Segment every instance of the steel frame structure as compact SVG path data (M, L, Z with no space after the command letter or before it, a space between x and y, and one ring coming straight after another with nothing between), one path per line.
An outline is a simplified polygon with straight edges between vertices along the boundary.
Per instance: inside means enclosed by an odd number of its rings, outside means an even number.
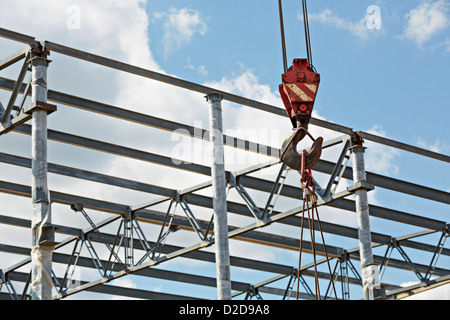
M65 265L64 275L50 274L52 285L56 292L51 298L60 299L85 291L147 299L197 299L191 296L122 287L107 284L113 280L132 274L143 277L169 280L209 287L216 287L216 279L201 275L161 269L165 262L179 257L215 263L214 253L200 250L211 246L215 243L213 219L202 220L197 217L192 206L213 209L213 198L195 193L212 186L212 180L183 190L176 190L48 162L47 171L51 173L156 195L160 198L138 204L116 203L49 190L50 203L66 205L86 219L88 228L80 229L65 225L46 225L50 231L68 236L63 242L53 243L51 234L46 241L52 245L52 262ZM291 171L278 160L281 150L235 137L224 136L225 146L269 156L274 159L239 171L224 173L229 188L236 191L242 201L238 202L227 200L227 212L252 218L253 222L243 227L229 227L228 238L290 250L298 250L299 240L258 230L273 224L300 227L300 206L281 212L274 210L280 197L302 199L301 187L285 184L286 177ZM396 284L384 283L376 298L395 299L449 282L450 269L437 267L436 262L441 255L450 256L450 249L445 247L445 241L449 234L448 222L370 204L370 216L420 227L421 231L396 237L371 231L372 247L387 246L385 256L373 255L373 264L380 266L381 276L386 267L417 274L418 284L405 288ZM287 117L283 109L225 92L50 42L38 42L32 37L0 28L0 36L24 43L26 48L0 61L0 70L23 60L23 65L17 79L13 80L0 77L0 88L12 92L6 108L0 105L1 119L0 135L13 131L31 136L33 128L27 123L32 117L30 109L43 108L49 113L56 110L56 106L39 102L24 107L25 98L30 95L31 81L23 83L30 64L30 55L35 47L143 77L163 82L207 95L217 93L225 100L280 116ZM356 135L370 141L449 163L449 156L363 132L354 132L351 128L313 118L310 123L341 133L340 137L324 142L324 148L341 147L336 163L321 159L312 170L328 175L328 183L322 187L317 185L318 205L354 212L357 204L350 197L360 190L368 191L378 187L450 205L450 193L443 191L365 171L366 178L339 192L335 190L341 179L353 180L353 170L349 165L351 148ZM311 300L314 296L305 278L314 277L311 263L302 265L300 270L293 266L230 256L230 266L267 272L272 275L260 283L231 282L232 298L261 299L265 293L285 299L294 297L294 285L298 280L302 290L298 297ZM168 131L183 129L190 137L209 140L210 131L47 89L47 99L52 102ZM48 129L47 139L116 155L135 159L207 176L211 176L211 166L175 162L165 156L93 139ZM0 244L0 252L28 256L12 266L0 266L0 299L30 299L31 275L17 270L33 264L30 248ZM326 251L334 263L333 280L340 285L339 299L350 299L350 286L362 286L361 271L352 263L361 259L359 248L345 248L326 244ZM334 223L320 222L324 233L358 240L358 229ZM165 240L180 229L194 233L198 238L196 244L188 246L166 245ZM32 197L32 187L0 180L0 192L22 197ZM28 168L32 168L32 159L0 151L0 163ZM73 284L74 267L92 268L98 271L98 279ZM275 165L280 166L279 173L274 181L254 177L250 174ZM0 223L29 229L33 221L2 215ZM403 248L409 248L433 254L431 262L413 261ZM141 226L148 223L161 227L155 241L150 239ZM441 235L438 244L428 244L415 238L436 233ZM90 209L112 215L103 221L95 223L90 217ZM267 202L257 203L248 190L257 190L267 195ZM312 253L311 242L303 241L303 250ZM311 225L304 221L304 227L318 230L318 220ZM100 259L99 246L108 253L108 259ZM331 281L328 274L319 272L320 281ZM164 203L169 208L164 213L154 208ZM390 254L396 249L403 259L393 259ZM118 223L116 234L104 229ZM329 288L320 298L333 299ZM283 279L288 283L284 288L273 284ZM180 207L184 215L173 215L176 207ZM15 283L24 283L22 292L17 291ZM83 246L89 253L88 257L81 254ZM17 107L15 103L20 94L23 98ZM315 248L323 256L325 247ZM59 252L70 247L71 254ZM326 262L323 258L318 264Z

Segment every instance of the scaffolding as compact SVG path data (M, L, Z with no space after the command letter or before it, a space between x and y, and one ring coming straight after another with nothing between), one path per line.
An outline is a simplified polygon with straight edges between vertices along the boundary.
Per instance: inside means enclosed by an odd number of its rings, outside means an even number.
M280 150L263 144L223 134L220 103L224 100L268 113L275 117L286 117L284 109L233 94L51 42L39 42L35 38L0 28L0 36L23 43L25 48L0 61L0 71L19 62L24 63L16 80L0 77L0 89L12 92L6 108L0 105L0 135L15 133L31 135L33 157L29 158L1 151L0 163L32 169L32 186L0 180L0 192L14 196L32 198L33 213L30 220L7 215L0 215L0 224L32 229L32 246L27 248L0 243L1 253L27 256L22 260L10 266L0 265L0 299L63 299L86 291L105 294L147 299L203 299L189 293L166 292L115 285L114 280L131 275L144 279L165 280L193 285L201 289L217 288L218 299L289 298L295 298L294 283L301 284L300 299L314 299L310 282L314 276L312 263L306 262L299 268L292 265L236 256L228 252L228 239L295 252L299 245L299 239L259 230L276 225L301 229L300 206L278 211L279 204L284 199L302 199L302 189L298 186L285 183L288 173L295 174L279 161ZM448 234L448 222L368 203L367 193L376 188L407 194L421 200L450 205L450 193L421 185L365 171L363 141L369 141L446 163L450 162L449 156L322 120L313 118L310 123L340 134L335 138L324 141L323 149L337 149L338 159L334 162L321 159L312 170L327 176L327 183L316 187L318 205L355 213L359 229L337 223L321 222L321 229L326 234L358 242L359 246L349 247L327 244L315 251L323 255L326 250L334 269L332 277L340 289L339 299L351 299L355 290L359 299L397 299L450 282L450 269L438 266L440 256L450 256L450 250L444 246ZM51 51L56 53L189 90L206 96L205 108L209 102L212 122L208 130L47 89L48 55ZM210 141L219 151L225 147L238 149L266 156L272 159L237 171L226 171L217 159L210 166L174 160L167 156L47 128L47 116L56 111L58 104L170 132L182 129L189 137ZM184 189L170 189L152 181L147 183L47 162L46 149L48 140L185 171L212 179ZM59 175L148 194L151 200L140 203L118 203L47 189L47 173ZM217 265L217 277L165 268L166 263L181 258ZM369 216L419 228L418 232L393 236L370 231ZM85 219L87 228L52 224L52 204L65 205ZM416 284L402 288L399 283L381 281L387 268L404 273L413 273L417 278ZM229 268L240 268L266 275L260 282L235 281ZM192 233L197 241L188 245L166 243L180 230ZM226 215L239 215L253 221L243 226L234 227L227 223ZM78 267L97 271L95 279L75 279L74 273ZM328 288L320 298L331 299L329 274L318 272L319 280ZM275 167L277 172L272 179L263 179L252 174ZM108 218L95 222L91 217L91 211L109 214ZM195 208L208 208L211 218L200 219ZM235 191L241 201L229 201L226 192ZM302 241L304 252L312 253L312 242ZM343 190L336 187L345 179L353 183ZM310 225L304 220L303 227L318 230L317 220ZM264 194L264 202L251 195L255 190ZM148 233L145 225L158 226L158 232ZM438 240L435 244L422 239L433 235ZM29 69L32 74L27 84L23 82ZM214 189L209 196L198 192ZM422 253L413 257L406 250ZM384 254L377 254L380 248L387 248ZM391 257L395 249L401 258ZM31 97L31 104L25 105L26 97ZM61 267L57 273L53 267L56 263ZM321 259L315 265L325 264L326 259ZM216 252L207 251L216 244ZM65 238L61 241L55 241L56 236ZM352 262L359 261L360 269ZM19 95L22 101L16 105Z

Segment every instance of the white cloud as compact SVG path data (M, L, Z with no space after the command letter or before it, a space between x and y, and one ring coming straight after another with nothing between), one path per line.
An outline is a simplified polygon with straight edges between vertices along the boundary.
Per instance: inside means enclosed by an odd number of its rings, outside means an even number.
M197 69L198 73L206 79L208 75L208 71L204 65L200 65Z
M208 71L204 65L201 65L196 68L191 62L190 57L187 57L187 63L185 67L187 69L195 71L206 80L208 76Z
M440 47L444 47L447 53L450 53L450 38L446 38L444 41L439 44Z
M418 138L417 141L418 146L429 150L435 152L440 153L444 153L449 150L450 146L444 141L441 141L440 137L439 139L438 137L434 143L430 143L426 141L421 138Z
M223 90L231 91L244 96L248 98L275 105L280 105L280 100L276 93L272 92L269 85L265 84L260 84L257 76L250 70L244 70L241 74L237 75L235 74L228 77L223 77L220 81L212 82L206 84Z
M124 287L134 289L138 288L137 287L137 285L129 278L120 278L115 280L110 283L112 285Z
M405 300L450 300L450 285L446 284L429 290L424 291L420 293L413 295L409 297L405 298ZM412 285L414 283L409 283L408 285ZM401 285L406 287L407 285Z
M187 8L177 9L171 8L166 12L155 13L154 17L157 19L164 19L165 21L163 26L164 30L164 34L163 38L164 44L164 55L166 58L171 51L177 50L190 43L194 35L197 34L204 35L208 29L205 19L201 15L199 11Z
M449 24L449 18L446 16L449 9L449 3L444 0L438 0L433 2L427 1L421 4L416 8L412 9L409 13L404 16L407 21L403 36L415 42L418 47L420 48L436 34L440 31L446 28Z
M163 286L161 285L157 286L153 289L153 291L158 292L162 292L162 290Z
M337 29L342 30L349 32L354 36L362 40L368 40L370 37L380 33L378 32L381 28L381 24L377 29L369 29L367 24L367 20L370 15L366 15L360 20L355 22L347 19L342 18L333 12L329 9L324 9L322 12L318 13L309 14L309 20L313 22L317 22L322 24L331 26ZM380 20L381 22L381 15Z
M137 285L128 277L124 277L126 278L120 278L115 280L110 283L110 285L122 287L132 289L136 289L137 287ZM110 300L139 300L141 299L131 297L121 296L115 296Z
M45 39L107 56L160 72L164 72L153 58L147 35L148 18L142 6L146 1L109 1L107 5L98 6L87 0L79 2L81 17L80 29L66 29L66 8L72 3L68 0L37 3L31 0L12 2L21 4L9 10L7 15L4 10L0 15L3 26L21 32L36 35L35 30L39 30L39 39ZM67 67L73 77L80 76L86 87L85 94L96 100L107 99L117 106L188 124L201 121L204 128L208 127L208 106L202 94L192 92L133 75L116 72L108 79L102 77L95 67L79 64L73 58L67 66L59 67L56 59L51 68L50 88L55 83L67 83L67 92L77 88L64 81L68 79ZM80 116L64 120L67 125L90 123L82 136L103 135L110 141L124 141L139 144L141 150L170 155L170 147L163 133L152 131L144 126L119 124L104 117L102 122ZM127 178L132 177L143 182L180 189L203 181L208 178L134 160L118 157L102 164L102 172ZM224 101L223 105L225 128L232 130L243 128L254 130L274 129L275 135L258 136L253 140L279 148L283 139L290 133L290 123L287 118L275 116L247 107L240 107ZM208 30L205 21L196 10L184 9L178 10L172 9L164 15L166 32L168 50L174 50L189 43L195 34L203 34ZM270 86L262 83L251 70L244 70L241 74L225 77L207 85L253 99L282 107L278 93L271 91ZM69 193L86 193L90 196L120 202L119 196L125 197L121 191L97 184L93 187L87 186L84 182L63 184L63 178L60 183L56 180L52 188ZM329 17L338 28L347 30L360 37L364 37L361 22L353 23L342 19L329 12L323 17ZM379 171L395 172L395 153L375 152L375 165L383 164ZM334 137L332 132L318 127L310 127L314 136L322 135L326 139ZM346 218L336 215L334 209L324 210L320 214L341 221ZM29 212L29 201L24 206L11 208L11 212ZM139 198L126 195L129 206L138 204ZM54 218L68 222L59 210L54 210ZM252 165L251 161L259 161L264 157L251 157L244 166ZM274 256L268 248L263 256L269 260ZM30 18L34 14L46 16L44 20ZM267 198L260 195L255 198L259 204ZM349 224L354 223L352 215L348 215ZM136 287L125 279L125 286ZM9 266L8 261L3 261L0 267ZM294 177L294 184L298 186L298 177ZM104 93L99 96L97 92L103 88ZM90 159L92 166L96 165L94 159ZM58 112L50 116L58 117ZM335 159L335 153L329 155ZM2 172L2 179L7 174ZM328 155L328 149L323 155ZM64 113L60 112L63 120ZM310 143L306 138L305 143Z
M68 28L67 21L71 13L66 10L74 4L69 0L36 2L31 0L21 0L10 2L0 0L0 5L9 9L0 11L0 19L3 28L34 36L39 40L47 40L158 71L159 67L152 57L147 36L148 17L143 7L145 0L104 0L101 5L87 0L77 1L80 23L78 28ZM53 62L49 66L49 88L100 101L113 102L122 90L118 71L111 72L105 68L56 54L51 52L50 58ZM121 130L110 118L104 116L100 123L94 114L87 115L80 111L58 105L58 111L49 117L49 128L70 132L83 130L76 132L83 136L90 136L102 140L105 134L113 140L120 136ZM111 189L104 185L93 185L81 180L75 180L49 175L49 188L74 194L86 194L98 199L107 198ZM49 161L60 160L67 156L78 167L86 166L86 170L95 170L96 157L83 159L75 148L69 151L63 144L49 143ZM6 204L11 204L11 208L2 214L30 219L30 199L6 195L1 193L0 201L7 210ZM52 222L83 228L88 227L88 223L79 215L74 214L67 206L52 205ZM21 174L17 167L12 167L7 170L0 170L0 180L11 181L30 185L30 173ZM12 133L1 137L1 151L12 152L9 145L14 145L18 142L23 145L24 136ZM30 230L14 228L2 231L2 238L11 238L29 239ZM24 47L25 45L1 38L2 54L5 56ZM10 266L15 260L2 259L0 269ZM88 210L90 216L95 222L100 220L95 212ZM102 169L108 172L111 162L105 161ZM8 72L17 77L11 70L14 66L1 73L6 77ZM29 157L29 146L27 142L25 151L24 155ZM19 172L19 176L10 178L12 172ZM126 282L127 287L135 287L132 283ZM130 205L135 204L132 200L127 200ZM19 243L25 247L30 244ZM65 164L63 160L56 163Z
M446 38L445 40L438 44L438 48L439 48L443 47L446 53L450 53L450 38Z
M398 164L400 153L397 149L386 146L375 142L367 141L366 144L367 148L366 153L366 158L365 162L367 171L371 171L382 174L388 175L397 174L399 169L399 165ZM386 135L384 130L379 126L375 126L367 132L380 136L385 137Z

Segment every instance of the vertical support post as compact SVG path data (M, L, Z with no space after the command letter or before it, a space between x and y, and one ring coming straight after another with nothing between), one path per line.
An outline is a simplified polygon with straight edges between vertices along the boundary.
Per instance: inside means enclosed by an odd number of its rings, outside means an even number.
M31 296L32 300L50 300L52 297L52 255L54 247L54 229L51 225L51 216L49 192L47 181L47 110L38 106L47 103L47 70L49 61L46 58L45 50L41 47L38 48L34 48L31 60L32 70L32 78L31 82L32 94L32 103L33 107L28 111L32 113L32 132L31 136L32 144L32 210L33 214L32 219L32 227L31 278Z
M362 274L362 279L364 299L367 300L374 300L376 296L376 290L380 289L379 271L377 266L374 263L371 242L371 235L369 213L368 197L367 196L366 178L363 141L358 133L354 133L351 150L353 167L353 180L355 185L359 185L355 192L356 215L357 219L360 254L360 259Z
M210 120L210 141L213 147L212 154L213 161L211 168L213 195L214 226L215 248L217 280L217 284L218 300L231 300L231 290L230 265L228 231L227 213L226 184L224 161L223 129L222 120L222 109L221 105L222 97L220 94L212 93L206 96L210 106L209 112Z

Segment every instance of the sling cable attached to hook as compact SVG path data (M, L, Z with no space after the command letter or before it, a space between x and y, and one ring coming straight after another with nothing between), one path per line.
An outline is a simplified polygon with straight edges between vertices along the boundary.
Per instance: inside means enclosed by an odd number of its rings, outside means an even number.
M317 201L315 193L315 186L310 167L306 169L306 162L302 160L301 169L301 180L300 180L303 196L303 203L301 223L301 232L299 250L298 275L300 278L301 262L303 247L303 239L305 212L307 215L308 223L308 227L310 231L311 244L314 264L315 286L315 299L317 300L321 299L317 268L316 253L315 226L313 225L317 224L321 237L323 249L327 264L330 278L336 300L337 300L337 296L331 269L320 220L317 205ZM298 301L299 287L299 280L297 283L297 299ZM306 158L306 150L303 150L303 160Z
M320 294L316 261L315 234L314 226L316 222L313 217L317 217L317 225L321 234L323 246L336 299L337 298L330 266L318 213L314 182L312 176L311 169L320 159L322 152L323 137L315 138L307 131L320 81L320 77L312 63L312 57L306 0L302 0L303 17L306 45L307 59L294 59L292 65L288 70L282 7L281 0L278 0L282 46L284 71L279 89L282 100L293 127L293 133L286 138L282 144L280 160L292 169L300 171L303 196L303 207L301 225L301 235L299 253L298 280L300 279L304 218L306 213L308 217L308 226L310 230L312 250L314 261L316 294L315 298L320 300ZM301 154L296 151L298 143L307 135L313 140L313 144L309 151L304 150ZM299 280L297 286L297 300L299 291Z

